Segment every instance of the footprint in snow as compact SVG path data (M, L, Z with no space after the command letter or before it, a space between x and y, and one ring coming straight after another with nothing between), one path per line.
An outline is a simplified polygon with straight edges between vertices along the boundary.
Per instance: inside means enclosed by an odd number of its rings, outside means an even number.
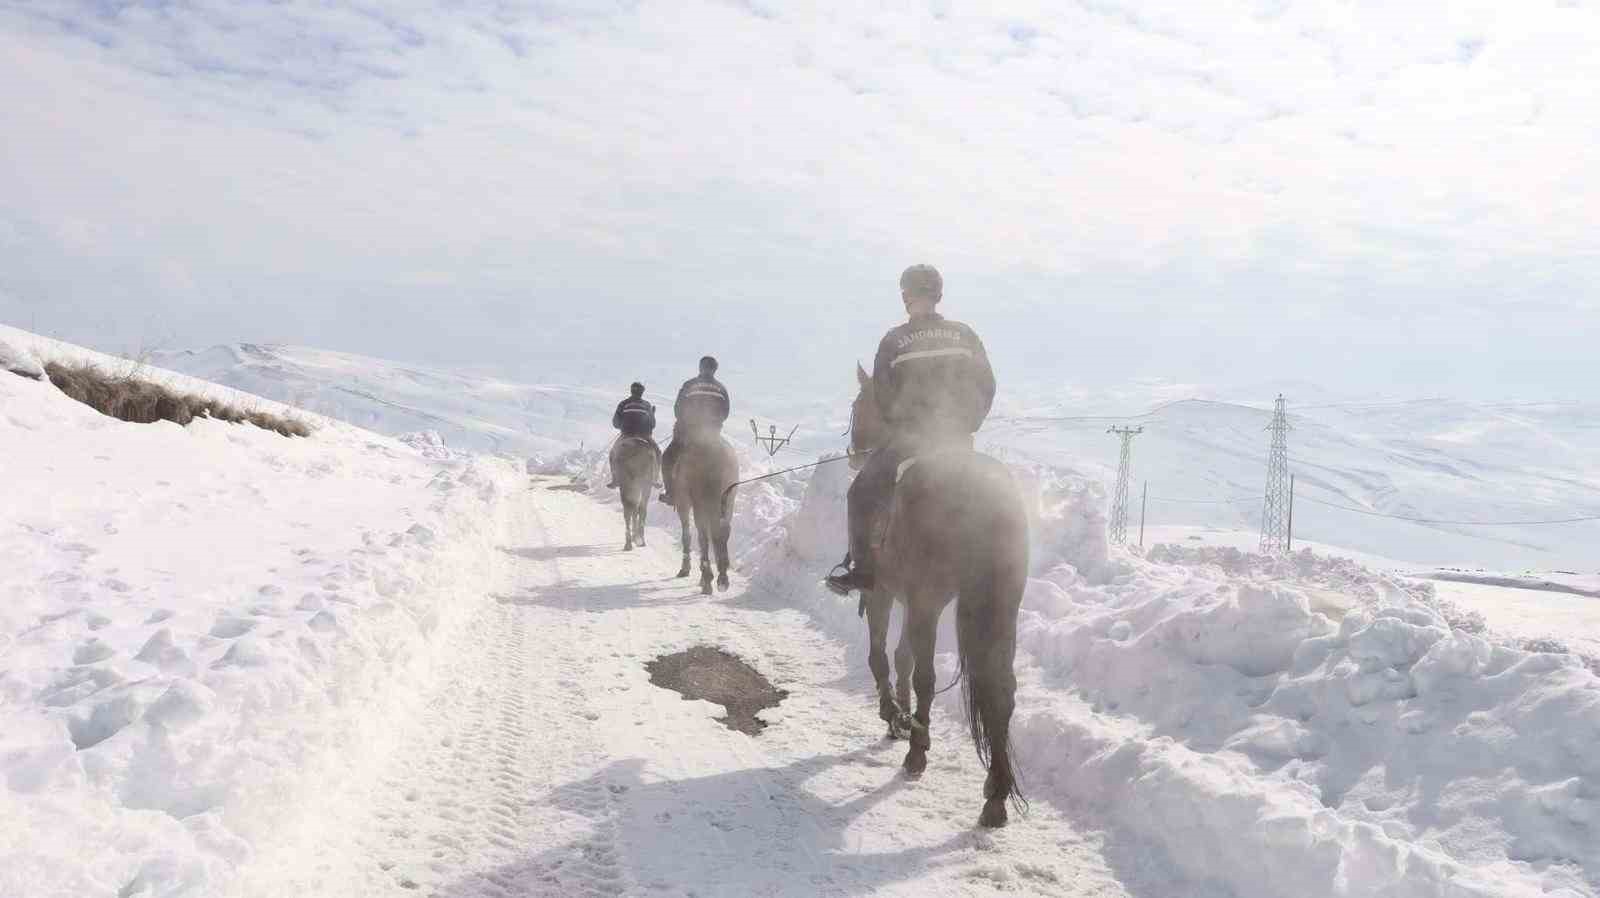
M251 620L227 616L223 616L218 618L209 632L212 637L223 639L233 639L244 635L256 627L256 622Z
M77 665L84 665L97 663L113 656L116 652L109 644L97 638L90 638L78 646L73 655L73 662Z

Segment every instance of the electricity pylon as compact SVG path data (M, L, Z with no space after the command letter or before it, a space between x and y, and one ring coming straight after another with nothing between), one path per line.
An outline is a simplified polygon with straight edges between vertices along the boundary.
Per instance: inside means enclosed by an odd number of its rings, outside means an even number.
M1133 437L1142 433L1142 426L1134 428L1113 426L1106 432L1116 434L1121 438L1119 467L1112 506L1109 533L1110 540L1115 543L1123 543L1126 539L1128 494L1131 468L1131 449Z
M1290 428L1287 419L1285 398L1280 394L1276 401L1273 418L1267 429L1271 434L1265 495L1263 504L1260 549L1261 554L1280 554L1289 551L1290 493L1290 479L1288 471L1287 434Z

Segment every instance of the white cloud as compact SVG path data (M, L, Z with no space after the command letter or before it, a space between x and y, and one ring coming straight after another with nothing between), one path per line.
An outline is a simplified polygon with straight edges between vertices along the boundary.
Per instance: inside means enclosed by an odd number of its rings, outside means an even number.
M866 351L894 313L893 276L912 259L946 268L953 307L1041 378L1119 358L1128 375L1269 364L1256 347L1297 340L1296 374L1347 377L1352 344L1382 370L1397 344L1444 360L1471 336L1439 337L1462 308L1496 321L1506 303L1540 303L1511 353L1534 358L1593 320L1600 151L1595 146L1600 17L1584 8L1494 3L1115 3L895 6L694 3L354 4L292 1L274 4L0 4L0 108L8 110L0 184L13 237L0 243L0 287L58 315L51 326L80 336L104 321L126 328L158 309L183 339L282 338L394 354L423 351L512 363L534 352L700 352L694 339L769 357L799 341L829 365ZM1031 351L1044 334L1086 330L1105 334L1085 356Z

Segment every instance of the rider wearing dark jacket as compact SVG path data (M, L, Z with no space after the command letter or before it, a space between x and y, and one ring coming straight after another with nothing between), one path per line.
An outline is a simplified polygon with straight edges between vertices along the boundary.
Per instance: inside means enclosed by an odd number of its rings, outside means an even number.
M630 386L630 397L619 403L613 417L612 423L614 428L620 431L622 436L651 438L656 425L654 405L643 399L644 386L636 382Z
M727 388L714 377L719 365L715 357L705 356L699 361L699 374L682 385L674 403L674 422L672 440L662 455L662 476L667 490L660 495L663 502L670 505L673 501L671 494L673 469L682 443L707 435L718 436L731 410L731 399Z
M656 425L655 416L655 407L643 398L644 386L638 382L630 384L630 396L619 403L613 415L612 426L621 432L619 439L637 438L645 440L659 454L660 450L653 439L653 431ZM607 488L617 488L617 482L614 467Z
M930 265L913 265L901 275L900 286L909 321L890 330L879 343L872 379L875 398L890 432L890 440L866 461L848 491L850 554L828 579L829 587L840 594L876 586L870 533L875 515L888 506L901 462L918 454L945 448L972 448L973 437L991 410L997 384L982 342L969 326L944 318L933 310L942 297L942 276Z

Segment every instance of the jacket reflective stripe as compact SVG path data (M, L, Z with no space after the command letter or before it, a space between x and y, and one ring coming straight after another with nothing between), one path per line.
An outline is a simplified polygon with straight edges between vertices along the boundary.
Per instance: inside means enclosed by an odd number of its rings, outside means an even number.
M649 415L651 411L641 408L634 407L623 409L621 413L625 415Z
M915 351L902 354L894 358L890 364L891 369L906 361L920 359L942 357L964 357L970 359L975 356L971 349L963 347L950 347L945 348Z
M721 391L709 388L696 388L688 391L683 394L684 398L695 396L712 396L721 399L726 398L726 394Z

